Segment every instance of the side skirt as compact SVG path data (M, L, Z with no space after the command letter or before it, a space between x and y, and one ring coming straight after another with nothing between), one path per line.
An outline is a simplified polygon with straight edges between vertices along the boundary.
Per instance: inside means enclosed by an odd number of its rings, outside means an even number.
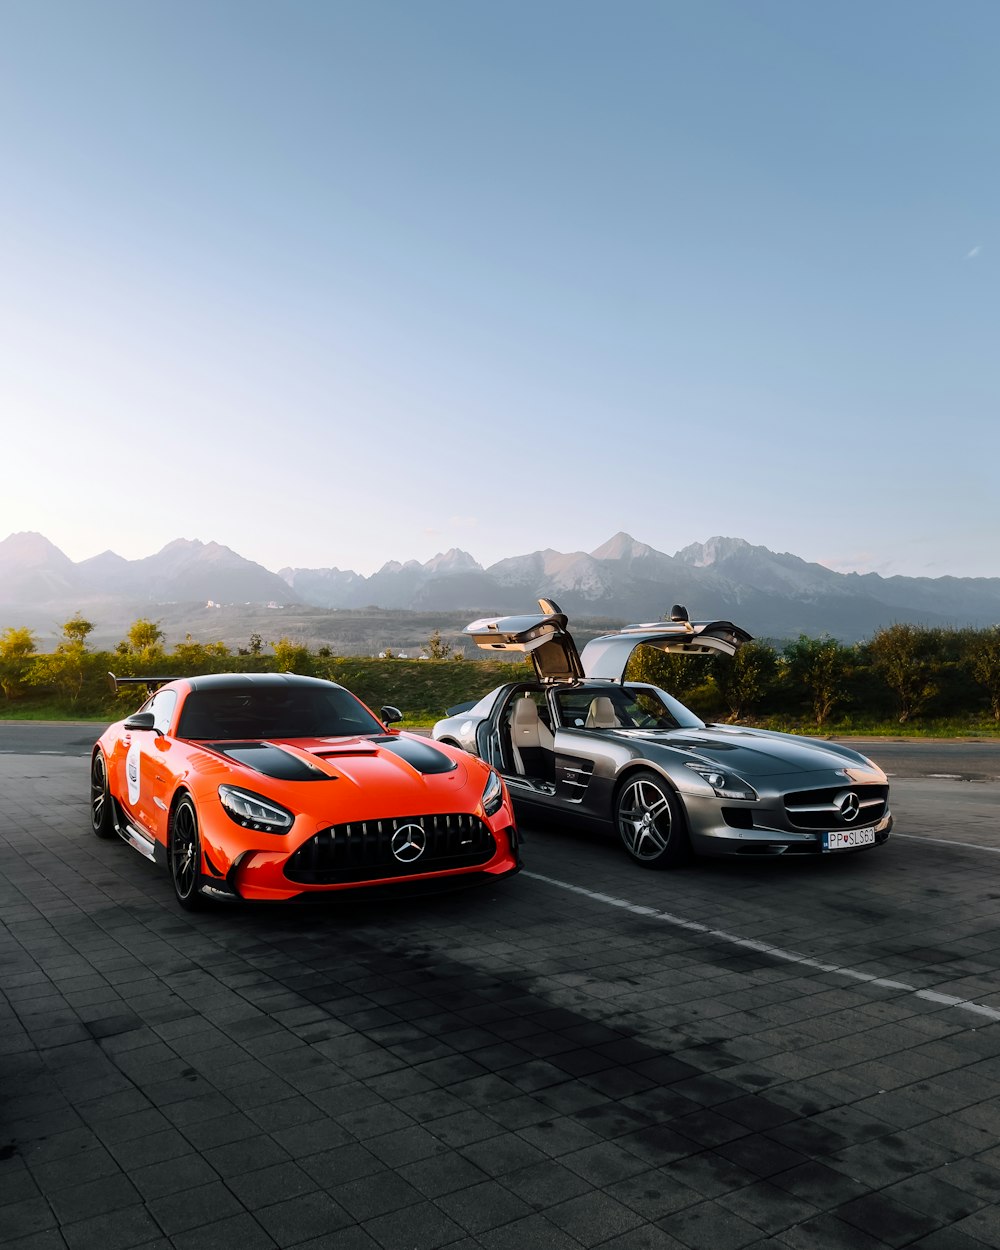
M506 774L502 776L513 796L529 799L535 796L540 796L544 798L554 798L556 793L555 783L540 779L529 778L518 774Z
M166 862L166 854L165 849L134 825L123 812L117 801L113 799L113 812L115 829L119 836L130 846L151 862L163 866Z

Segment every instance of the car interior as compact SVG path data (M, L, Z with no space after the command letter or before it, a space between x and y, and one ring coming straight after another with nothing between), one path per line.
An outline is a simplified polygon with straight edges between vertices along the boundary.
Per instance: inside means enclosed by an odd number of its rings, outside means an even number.
M551 780L554 775L554 738L550 727L542 717L537 703L529 692L514 699L509 720L509 731L512 760L515 772L520 775Z
M548 708L542 694L530 691L521 691L511 701L503 715L500 734L503 757L503 770L509 774L552 782L555 775L555 746ZM596 730L618 728L623 724L612 698L604 695L590 697L586 709L562 709L570 714L565 723L576 727Z
M618 716L612 699L606 696L596 696L591 700L583 728L592 729L616 728L621 726L621 721Z

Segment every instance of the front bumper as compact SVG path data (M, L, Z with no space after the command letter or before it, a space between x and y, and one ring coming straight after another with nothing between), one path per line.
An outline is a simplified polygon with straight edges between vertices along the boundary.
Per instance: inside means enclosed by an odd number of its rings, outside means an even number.
M479 856L477 861L460 867L444 866L455 862L402 865L395 861L380 867L377 863L360 870L355 866L343 872L329 871L314 880L303 880L303 873L292 865L305 845L317 835L290 838L281 845L262 845L258 837L249 847L245 836L233 844L231 831L223 827L226 844L203 826L203 870L198 893L217 901L310 901L341 895L390 898L440 892L493 882L515 874L521 869L520 838L507 804L494 817L486 821L493 844L487 857Z
M690 836L692 848L696 854L708 856L755 856L844 854L844 851L828 851L823 844L823 831L791 831L786 828L770 827L761 820L762 812L752 810L754 822L751 828L736 828L725 822L718 804L713 813L715 819L691 822ZM893 823L892 813L887 811L879 821L865 827L875 829L875 843L858 849L862 850L885 844L889 839Z

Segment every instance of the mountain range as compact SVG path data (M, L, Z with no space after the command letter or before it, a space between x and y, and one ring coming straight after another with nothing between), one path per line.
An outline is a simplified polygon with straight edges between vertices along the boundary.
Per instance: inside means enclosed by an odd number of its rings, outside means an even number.
M468 553L455 548L424 563L390 561L370 577L334 567L314 569L285 567L275 573L217 543L177 539L149 557L129 561L110 551L75 563L40 533L17 533L0 542L0 629L79 610L91 616L156 615L159 605L245 604L319 609L378 609L480 613L528 611L540 594L555 598L570 615L636 621L659 618L674 602L687 605L694 619L731 619L758 636L776 638L828 634L849 641L869 636L878 628L901 620L926 625L982 627L1000 622L1000 578L920 578L836 572L788 553L777 553L739 538L714 537L669 555L620 532L591 552L563 552L547 549L505 558L485 568Z

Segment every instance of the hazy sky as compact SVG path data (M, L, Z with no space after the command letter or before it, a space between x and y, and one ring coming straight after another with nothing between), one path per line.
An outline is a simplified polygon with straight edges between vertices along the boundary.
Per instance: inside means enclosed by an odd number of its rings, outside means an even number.
M266 565L375 567L460 545L484 563L541 547L590 550L621 528L667 552L721 533L849 570L1000 576L999 524L1000 6L994 2L620 0L315 0L0 0L0 533L38 529L76 560L109 548L134 559L177 537L217 540Z

